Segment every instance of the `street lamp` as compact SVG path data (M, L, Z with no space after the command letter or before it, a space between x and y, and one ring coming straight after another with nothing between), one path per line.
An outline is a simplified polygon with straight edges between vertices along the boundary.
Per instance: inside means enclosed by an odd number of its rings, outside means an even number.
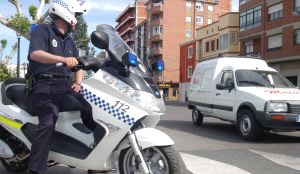
M17 62L17 77L20 77L20 42L21 34L18 33L18 32L16 33L18 40L18 47Z

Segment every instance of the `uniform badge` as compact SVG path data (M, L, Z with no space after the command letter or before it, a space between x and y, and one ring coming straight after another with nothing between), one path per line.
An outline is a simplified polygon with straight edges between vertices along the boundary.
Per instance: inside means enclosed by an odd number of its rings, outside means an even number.
M54 39L53 38L52 43L53 47L57 47L57 41Z

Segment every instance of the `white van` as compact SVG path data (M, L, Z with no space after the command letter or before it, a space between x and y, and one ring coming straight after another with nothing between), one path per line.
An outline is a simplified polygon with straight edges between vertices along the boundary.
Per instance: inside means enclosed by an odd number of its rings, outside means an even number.
M254 140L258 138L264 130L285 131L293 131L300 130L300 91L285 78L279 74L276 70L268 66L266 62L260 59L248 58L238 58L219 58L207 60L199 63L196 67L192 77L188 94L188 108L192 110L192 120L195 125L201 125L203 121L204 116L214 117L237 124L238 130L243 139Z

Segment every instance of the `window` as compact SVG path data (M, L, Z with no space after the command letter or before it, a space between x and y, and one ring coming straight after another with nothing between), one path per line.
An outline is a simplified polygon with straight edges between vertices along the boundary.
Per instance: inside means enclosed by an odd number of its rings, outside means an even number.
M211 43L211 51L215 51L215 40L212 40Z
M192 31L190 30L186 30L186 37L191 37L192 35Z
M212 19L208 19L208 24L210 24L214 21Z
M259 26L261 23L261 7L259 6L255 8L254 9L254 27Z
M259 26L261 25L261 6L257 6L257 7L250 9L246 11L240 13L240 31L242 31Z
M163 30L163 27L161 26L153 26L152 31L153 35L157 35L162 34Z
M222 84L228 84L233 83L233 75L232 71L225 71L222 76L221 83Z
M154 45L152 47L157 49L162 48L162 42L157 42L152 44Z
M294 33L295 37L294 35L295 39L295 42L293 43L298 44L300 44L300 29L297 29L297 31L296 29Z
M282 3L281 3L274 5L268 8L269 19L270 21L278 19L282 17L283 17L283 7Z
M213 11L213 6L212 5L208 5L208 11Z
M216 42L216 50L219 50L219 39L217 39Z
M186 3L186 8L189 9L192 7L192 4L189 2Z
M297 76L288 76L286 77L293 85L298 86L297 83L297 79L298 81Z
M282 47L282 34L276 34L278 35L269 36L268 39L268 50L270 50L277 49Z
M203 18L204 20L203 16L196 16L196 24L201 25L203 25Z
M246 52L246 56L249 56L253 54L254 50L254 49L253 45L247 45L245 46Z
M230 44L237 44L237 32L230 32Z
M228 34L223 34L225 35L221 35L220 38L220 49L223 50L228 48Z
M196 10L199 11L203 11L203 2L196 2Z
M186 17L186 22L191 22L192 21L192 17Z
M240 5L245 3L249 0L240 0Z
M188 58L192 58L193 57L193 53L194 49L193 46L189 46L188 49Z
M172 96L175 97L176 97L177 93L177 90L176 89L172 89Z
M206 42L206 46L205 49L206 47L206 52L209 52L209 42Z
M300 0L295 0L295 11L300 12Z
M193 70L192 66L188 66L188 70L187 75L188 73L188 78L191 78L193 74Z

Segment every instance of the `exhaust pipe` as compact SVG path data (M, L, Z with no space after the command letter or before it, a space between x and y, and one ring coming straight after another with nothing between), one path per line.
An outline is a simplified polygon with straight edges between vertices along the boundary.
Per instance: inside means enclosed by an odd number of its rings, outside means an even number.
M7 158L11 158L14 157L14 154L12 150L7 143L2 140L0 140L0 158L5 158L3 159Z

